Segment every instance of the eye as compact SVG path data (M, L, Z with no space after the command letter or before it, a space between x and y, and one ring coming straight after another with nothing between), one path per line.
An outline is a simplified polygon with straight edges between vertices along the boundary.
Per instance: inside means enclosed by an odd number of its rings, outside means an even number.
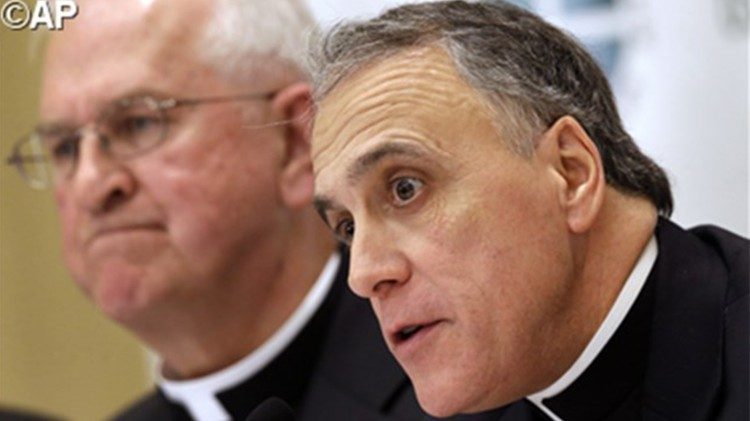
M165 116L163 112L144 100L137 100L122 107L116 107L103 113L101 124L106 137L114 143L110 146L121 148L150 146L159 140L165 124Z
M161 123L161 119L157 116L147 115L132 115L121 118L114 126L113 130L117 135L130 137L145 133L151 130L158 129Z
M337 237L346 244L350 244L353 238L354 234L354 221L350 218L344 218L335 225L334 230Z
M67 135L59 135L53 141L49 141L52 158L56 161L75 159L78 153L80 136L73 134Z
M414 198L418 196L424 184L421 180L413 177L399 177L391 182L390 188L392 197L395 205L399 207L404 206L411 202Z

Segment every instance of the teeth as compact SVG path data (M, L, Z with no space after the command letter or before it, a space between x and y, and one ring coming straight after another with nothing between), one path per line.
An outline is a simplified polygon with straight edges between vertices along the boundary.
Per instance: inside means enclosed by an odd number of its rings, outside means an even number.
M414 332L419 329L419 326L417 325L413 326L411 326L404 329L402 331L403 334L408 335Z
M403 340L407 339L412 336L415 332L419 330L421 327L420 325L414 325L405 328L400 331L399 334L400 338Z

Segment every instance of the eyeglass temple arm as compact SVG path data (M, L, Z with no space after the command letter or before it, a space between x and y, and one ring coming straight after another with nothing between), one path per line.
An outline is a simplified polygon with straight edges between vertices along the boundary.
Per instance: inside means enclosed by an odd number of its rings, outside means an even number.
M12 154L6 158L5 163L8 165L15 165L20 164L26 162L44 162L45 160L44 156L23 156L16 154Z
M256 94L249 94L225 96L217 96L201 98L171 99L160 102L160 105L166 108L181 106L193 105L205 103L213 103L248 100L258 100L263 99L268 100L273 98L279 91L272 91L272 92Z

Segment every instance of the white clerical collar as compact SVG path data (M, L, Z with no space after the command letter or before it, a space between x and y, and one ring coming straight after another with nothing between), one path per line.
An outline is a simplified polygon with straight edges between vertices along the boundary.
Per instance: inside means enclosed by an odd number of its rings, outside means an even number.
M563 421L543 404L542 400L556 396L572 384L589 366L604 347L616 331L635 302L655 262L658 252L657 242L653 235L643 251L631 273L607 315L597 331L581 354L568 370L556 381L546 389L525 397L538 407L554 421Z
M168 380L162 377L160 369L158 382L161 389L170 399L181 403L196 421L214 421L231 420L231 416L219 402L217 394L238 384L257 374L283 351L301 331L319 308L327 295L334 281L341 258L338 253L334 253L329 259L320 275L297 309L274 334L250 354L227 368L199 378L181 381Z

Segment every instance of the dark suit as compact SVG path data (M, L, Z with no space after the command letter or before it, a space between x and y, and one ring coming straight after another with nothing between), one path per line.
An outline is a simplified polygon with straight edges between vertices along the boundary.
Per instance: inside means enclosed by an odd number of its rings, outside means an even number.
M657 227L658 257L640 294L624 321L596 359L574 383L559 395L542 402L563 420L748 420L750 395L748 387L749 359L748 257L750 252L747 240L716 227L701 227L687 231L664 219L660 219ZM536 406L525 400L509 406L501 421L549 419Z
M238 386L219 394L218 398L234 419L244 420L249 412L269 396L279 396L293 407L298 420L364 421L371 420L412 420L429 419L418 406L410 382L385 346L376 320L368 302L353 295L346 287L348 256L344 253L341 265L331 290L320 308L298 336L278 357L259 373ZM183 406L170 402L158 389L114 418L119 421L148 420L191 420ZM455 419L496 420L500 411L469 417L457 417Z

